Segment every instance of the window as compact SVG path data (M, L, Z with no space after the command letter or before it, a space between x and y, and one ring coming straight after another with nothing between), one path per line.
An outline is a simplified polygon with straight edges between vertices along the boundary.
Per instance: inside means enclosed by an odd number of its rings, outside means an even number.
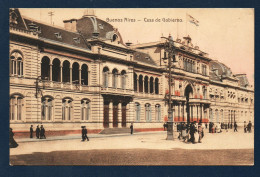
M202 90L203 88L203 99L207 99L207 90L205 86L203 86Z
M88 85L88 66L85 64L82 65L81 74L81 84L84 85Z
M202 64L202 75L206 75L205 76L207 75L206 70L206 65Z
M52 120L53 105L52 104L53 99L50 97L43 97L42 100L42 109L41 120L45 120L49 121Z
M121 88L124 89L126 88L126 72L123 70L121 73Z
M146 121L149 122L151 121L151 106L148 102L146 105L145 103L145 113Z
M155 94L159 94L159 79L157 77L155 80Z
M10 57L10 74L13 75L23 76L23 59L22 55L18 52L13 52Z
M112 72L113 75L112 80L112 86L113 88L117 88L117 82L118 72L115 68Z
M81 102L81 120L89 120L90 118L90 101L87 99L83 99Z
M103 70L103 87L108 87L108 78L109 70L106 66Z
M71 98L64 98L62 101L62 120L67 121L72 120L72 115L73 111L72 107L73 109L72 102L73 102Z
M42 58L41 63L41 76L42 80L50 80L50 60L49 58L45 56L45 57Z
M156 120L159 121L160 121L161 117L161 107L158 103L156 106L155 104L155 112Z
M219 120L219 117L218 110L215 110L216 117L216 121L218 124Z
M211 108L209 111L209 117L211 123L213 120L213 112Z
M140 117L141 105L139 103L135 103L135 107L136 117L136 121L140 121Z
M23 96L19 95L13 95L12 97L11 95L10 102L10 112L9 119L12 121L21 121L22 119L22 112L23 100Z

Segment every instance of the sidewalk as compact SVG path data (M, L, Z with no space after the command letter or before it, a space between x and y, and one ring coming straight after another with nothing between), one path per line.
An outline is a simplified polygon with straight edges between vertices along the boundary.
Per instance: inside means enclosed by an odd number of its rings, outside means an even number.
M45 139L37 139L34 135L34 138L19 138L15 139L17 143L34 142L50 141L63 140L69 140L78 139L82 139L82 138L81 134L72 134L70 135L58 136L54 136L48 137ZM165 134L168 132L164 131L154 131L152 132L139 132L135 133L132 135L130 133L118 134L88 134L89 139L96 138L113 137L128 136L140 135L155 134Z

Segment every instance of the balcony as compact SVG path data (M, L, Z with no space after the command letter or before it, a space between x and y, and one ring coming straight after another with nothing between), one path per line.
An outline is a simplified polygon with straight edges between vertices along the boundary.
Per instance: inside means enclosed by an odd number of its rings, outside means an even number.
M154 98L158 98L163 99L164 97L160 94L150 93L140 92L136 92L135 90L134 95L138 97Z
M130 89L115 88L111 87L101 87L101 90L102 94L106 94L119 95L129 95L133 96L134 95L134 91Z

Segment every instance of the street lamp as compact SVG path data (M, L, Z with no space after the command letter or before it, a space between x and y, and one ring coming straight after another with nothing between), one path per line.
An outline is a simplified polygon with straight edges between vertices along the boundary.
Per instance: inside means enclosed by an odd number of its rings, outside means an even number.
M173 111L172 106L171 89L171 80L172 78L171 69L175 67L174 66L173 63L176 62L176 61L174 53L174 43L173 39L171 35L170 34L168 38L164 37L160 37L163 39L166 39L166 41L164 44L164 48L167 53L168 53L168 58L165 56L163 59L164 62L166 63L168 59L168 69L169 73L168 78L169 88L168 105L168 117L167 126L168 124L167 131L167 136L166 140L172 140L174 139L173 130Z
M44 78L43 80L41 76L38 76L36 79L36 83L35 81L36 87L35 86L36 90L35 97L38 98L38 94L41 93L41 98L43 96L42 91L43 88L44 89L45 88L44 83L48 78L49 77L44 77ZM43 84L42 90L41 87L40 89L39 83L41 83L42 81Z

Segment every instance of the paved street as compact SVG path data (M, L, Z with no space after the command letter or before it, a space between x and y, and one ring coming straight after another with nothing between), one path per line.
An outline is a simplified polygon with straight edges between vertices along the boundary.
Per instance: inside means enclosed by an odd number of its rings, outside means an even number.
M110 136L90 135L90 141L86 142L80 142L80 135L76 136L68 136L62 140L43 141L27 142L22 142L22 140L18 140L19 145L18 148L10 149L10 160L12 165L254 165L254 133L243 133L242 131L235 133L229 129L229 132L224 132L216 134L212 134L206 133L202 143L193 144L189 143L185 143L175 138L175 141L166 141L166 132L139 133L134 135L116 135Z

